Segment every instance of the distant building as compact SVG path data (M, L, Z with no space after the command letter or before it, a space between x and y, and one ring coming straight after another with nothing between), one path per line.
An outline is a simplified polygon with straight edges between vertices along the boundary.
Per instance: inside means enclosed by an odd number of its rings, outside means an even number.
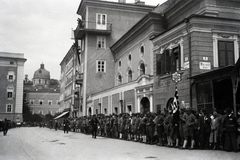
M60 64L61 68L60 87L60 107L59 111L62 112L69 113L71 117L76 117L78 116L78 112L80 108L79 104L78 95L79 92L73 92L75 91L79 91L79 89L80 85L76 85L75 82L75 76L77 73L76 71L78 70L76 65L78 60L77 58L76 51L76 46L75 48L73 44L70 49L63 59Z
M24 57L24 54L16 53L14 53L0 52L0 119L4 119L7 118L8 120L15 121L22 121L23 99L23 89L24 69L24 64L26 60Z
M30 109L33 115L34 114L39 114L44 115L49 114L53 115L57 112L58 112L60 105L59 106L59 101L60 89L58 80L50 79L50 72L48 71L44 68L44 64L41 64L39 69L35 72L32 81L28 81L24 83L24 88L27 94L27 100L29 104Z

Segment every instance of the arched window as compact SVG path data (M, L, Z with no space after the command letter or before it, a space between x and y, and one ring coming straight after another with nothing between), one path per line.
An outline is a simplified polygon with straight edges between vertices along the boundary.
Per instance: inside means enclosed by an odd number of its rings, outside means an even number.
M119 73L118 78L118 84L122 84L122 77Z
M128 82L131 82L132 80L132 70L129 70L128 73Z
M140 47L140 53L141 57L143 57L145 53L145 46L142 44Z
M132 57L131 53L129 53L128 58L128 62L130 65L132 61Z
M144 75L145 73L145 67L144 63L141 63L140 66L140 75Z
M122 66L121 60L119 60L118 64L118 68L120 71L121 68L121 64Z

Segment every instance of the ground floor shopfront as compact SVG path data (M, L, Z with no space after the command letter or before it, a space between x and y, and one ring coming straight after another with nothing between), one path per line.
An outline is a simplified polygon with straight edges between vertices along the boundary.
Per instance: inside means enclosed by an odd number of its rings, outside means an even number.
M235 114L240 110L240 93L239 89L240 73L240 60L233 66L229 66L222 68L215 69L204 73L189 77L186 71L179 71L180 80L177 82L174 81L171 74L160 77L154 77L154 102L156 110L165 110L171 109L171 104L175 95L175 89L177 88L178 95L180 104L180 108L191 108L196 111L203 109L207 110L208 113L212 113L214 109L218 112L223 114L226 108L231 108Z
M197 107L198 110L203 108L207 109L208 112L212 112L214 110L218 111L220 113L224 113L225 108L230 108L234 111L235 115L240 109L240 93L239 84L238 86L240 79L240 61L238 60L237 64L234 66L230 66L211 71L206 73L194 76L189 79L193 79L193 89L196 91Z

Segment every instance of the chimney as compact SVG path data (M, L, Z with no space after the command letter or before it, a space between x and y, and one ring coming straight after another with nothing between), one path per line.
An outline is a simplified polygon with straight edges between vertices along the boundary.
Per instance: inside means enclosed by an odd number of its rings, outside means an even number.
M118 3L126 3L126 0L118 0Z
M145 2L140 0L135 0L135 4L140 5L145 5Z

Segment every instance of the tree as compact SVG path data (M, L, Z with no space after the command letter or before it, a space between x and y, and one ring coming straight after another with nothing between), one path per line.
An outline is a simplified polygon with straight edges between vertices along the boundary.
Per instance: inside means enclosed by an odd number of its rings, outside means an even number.
M27 96L27 92L25 89L23 92L23 121L26 122L31 122L32 118L32 114L28 105Z

